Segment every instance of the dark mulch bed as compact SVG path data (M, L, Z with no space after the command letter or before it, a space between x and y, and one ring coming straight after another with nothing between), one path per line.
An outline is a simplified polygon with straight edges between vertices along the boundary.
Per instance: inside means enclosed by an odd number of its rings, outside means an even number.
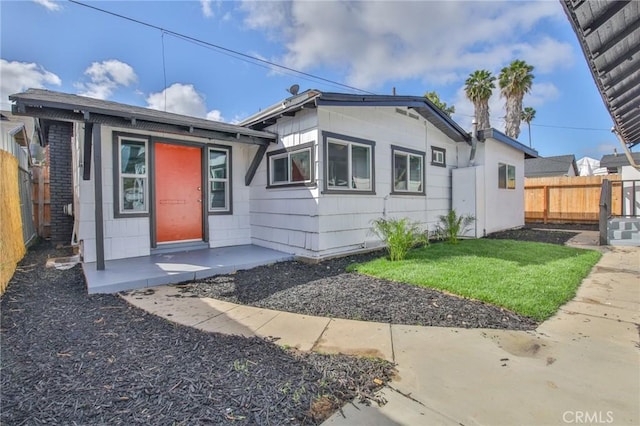
M43 245L28 252L1 299L1 365L0 369L1 403L0 423L8 425L37 424L128 425L133 424L174 425L221 424L317 424L339 407L356 397L378 399L373 393L379 386L372 379L377 378L386 384L392 372L391 364L376 359L294 353L262 339L207 333L174 324L131 306L116 295L87 295L81 269L77 266L65 272L43 268L47 258L69 254Z
M534 329L538 324L535 320L483 302L462 298L435 290L375 278L345 271L346 266L355 262L363 262L382 255L382 251L368 254L332 259L313 265L297 262L280 263L182 284L178 287L186 293L259 307L310 315L411 325L522 330ZM525 228L491 234L489 238L511 239L562 244L578 233L538 230Z

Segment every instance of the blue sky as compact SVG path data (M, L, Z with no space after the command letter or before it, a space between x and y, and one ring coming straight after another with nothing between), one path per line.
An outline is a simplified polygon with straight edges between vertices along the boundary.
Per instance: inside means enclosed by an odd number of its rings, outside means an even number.
M455 120L469 130L473 108L462 91L466 77L475 69L487 69L496 74L513 59L523 59L535 67L532 92L524 98L524 106L532 106L538 112L531 128L533 146L543 156L574 154L598 159L619 146L610 130L612 122L589 71L576 38L558 1L465 1L290 1L154 1L93 1L85 3L180 34L373 93L390 95L394 86L398 94L419 96L434 89L446 103L456 105ZM33 86L230 122L238 121L289 96L285 89L296 83L302 88L351 93L355 91L198 44L168 33L67 1L0 1L0 78L2 109L10 108L7 96ZM497 88L490 103L492 126L504 131L504 103ZM528 145L528 131L524 122L519 140Z

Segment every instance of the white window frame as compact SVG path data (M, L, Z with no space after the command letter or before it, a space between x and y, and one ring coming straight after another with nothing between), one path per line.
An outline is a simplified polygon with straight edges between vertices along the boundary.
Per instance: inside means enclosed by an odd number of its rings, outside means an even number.
M210 213L227 213L231 211L231 150L229 147L215 146L210 146L207 150L207 211ZM211 176L211 151L225 152L225 178L217 178ZM214 182L223 182L225 185L225 207L211 207L212 186Z
M505 163L498 163L498 189L516 190L516 166ZM500 174L500 169L504 167L504 181ZM512 174L513 179L508 178Z
M357 192L373 193L375 190L374 153L374 144L370 143L360 143L354 140L355 138L344 139L339 137L326 136L326 167L325 171L326 175L325 181L327 191L338 192L346 191ZM329 159L329 144L342 145L347 148L347 177L351 179L351 182L347 182L347 186L331 185L329 179L329 171L331 167ZM353 176L353 165L352 150L354 146L368 149L369 177L370 183L369 188L357 188L357 184L354 182L355 176Z
M435 166L444 167L446 167L446 149L437 147L432 147L431 150L432 157L431 164Z
M313 180L313 159L312 150L310 146L298 149L293 149L280 153L268 155L269 163L269 186L304 185L311 183ZM292 180L292 161L291 156L297 154L303 153L304 152L308 152L309 170L309 179L296 181ZM274 161L282 158L286 158L287 170L287 181L274 181L275 173Z
M392 179L392 193L407 194L425 194L425 171L424 167L425 161L425 153L420 151L403 148L398 146L392 145L391 163ZM397 189L395 180L396 180L395 172L396 168L396 156L397 154L404 156L406 160L406 168L407 172L406 177L406 189ZM418 158L420 161L420 168L421 172L418 190L411 190L411 182L416 182L410 180L410 165L411 157Z
M149 211L149 180L148 176L149 164L149 141L145 138L138 138L130 136L122 135L118 137L117 149L118 157L117 169L118 189L118 213L123 216L146 215ZM145 153L144 173L122 173L122 147L125 142L143 143L145 147L144 149ZM144 190L143 194L144 206L144 210L125 210L124 205L124 180L125 178L141 179L144 183Z

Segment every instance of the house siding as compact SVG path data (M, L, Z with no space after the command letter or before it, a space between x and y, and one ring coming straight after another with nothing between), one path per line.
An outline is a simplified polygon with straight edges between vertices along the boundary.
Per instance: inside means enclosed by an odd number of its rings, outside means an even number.
M451 169L457 166L457 144L421 117L417 119L398 114L395 107L356 107L320 106L314 110L303 110L294 117L284 117L266 130L279 134L279 145L270 147L269 151L294 147L300 144L314 142L314 148L316 187L267 188L267 156L261 164L253 181L251 192L252 241L256 244L311 258L321 258L343 254L380 245L379 239L371 232L371 221L381 217L406 217L432 229L441 214L445 214L451 206ZM375 142L374 157L375 194L324 193L324 132ZM426 195L392 194L391 145L425 153ZM431 146L446 149L446 167L431 166Z
M50 172L51 214L50 224L51 228L51 241L55 243L70 244L72 239L74 218L64 213L65 206L73 202L72 148L73 124L66 122L52 122L48 127L49 156L51 165Z
M268 188L267 163L268 159L266 154L257 170L250 188L251 240L253 244L303 256L314 257L319 247L318 222L320 192L318 186L272 187ZM312 167L317 182L319 161L318 142L319 136L316 110L303 110L294 117L283 117L275 124L265 130L278 134L278 143L269 147L267 153L285 148L290 148L313 142L313 156L315 161Z
M127 129L105 126L101 126L102 144L102 159L104 234L104 254L106 260L151 255L151 216L141 217L114 217L114 183L113 132L119 132L146 137L150 136L153 141L186 141L204 144L204 140L154 132L134 131ZM246 244L251 243L249 188L244 186L244 177L251 159L257 150L257 147L220 141L208 140L208 144L215 144L232 147L232 214L212 215L207 216L209 232L209 247L215 247ZM81 180L82 172L77 173L77 189L80 201L77 205L78 226L84 262L96 262L95 205L94 183L95 169L91 164L91 181ZM83 132L78 132L76 148L79 152L78 158L82 158ZM149 190L153 183L149 180Z

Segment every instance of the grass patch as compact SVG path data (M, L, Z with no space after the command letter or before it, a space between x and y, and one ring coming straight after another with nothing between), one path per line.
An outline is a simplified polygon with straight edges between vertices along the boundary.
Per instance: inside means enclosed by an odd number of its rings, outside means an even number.
M394 281L408 283L440 290L500 306L539 321L545 320L557 312L558 308L575 296L577 288L601 256L600 252L551 244L506 240L477 239L460 241L457 245L442 243L412 250L405 260L392 262L385 258L379 258L366 263L351 265L348 270Z

